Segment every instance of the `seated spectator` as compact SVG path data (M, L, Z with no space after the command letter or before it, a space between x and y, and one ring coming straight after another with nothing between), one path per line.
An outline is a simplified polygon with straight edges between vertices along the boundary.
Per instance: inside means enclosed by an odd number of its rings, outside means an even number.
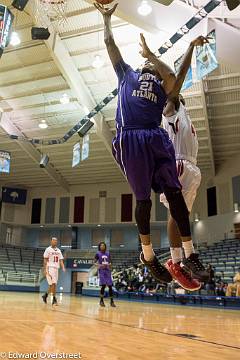
M206 281L205 289L207 290L207 294L215 294L215 273L213 269L211 264L207 264L207 270L209 274L209 278L207 282Z
M226 295L227 285L227 284L222 281L220 281L216 283L215 294L215 295L220 296L224 296Z
M234 283L233 284L229 284L227 288L226 296L232 296L233 291L236 291L236 296L240 296L240 268L239 268L237 273L236 274L233 279Z

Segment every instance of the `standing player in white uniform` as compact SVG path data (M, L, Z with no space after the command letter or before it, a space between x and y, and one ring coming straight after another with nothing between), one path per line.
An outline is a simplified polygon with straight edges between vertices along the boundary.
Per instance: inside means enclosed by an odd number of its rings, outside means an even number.
M65 273L65 268L63 259L64 259L61 251L57 246L58 239L56 237L52 237L51 240L51 244L45 251L43 256L44 258L44 269L49 287L48 292L45 293L42 297L44 303L47 303L47 298L49 294L53 295L52 305L57 305L56 293L56 289L58 280L58 276L60 265L62 269Z
M201 180L201 174L200 169L196 166L197 162L198 146L198 141L196 132L185 107L185 102L180 92L182 86L191 62L194 46L202 46L208 40L201 36L191 42L191 43L185 55L177 76L175 87L168 97L167 104L163 113L163 127L168 132L169 136L173 143L176 156L176 162L179 179L182 186L182 192L190 214ZM193 241L182 242L176 222L170 215L168 223L168 235L170 243L171 258L165 265L175 280L184 288L191 291L198 290L201 286L200 281L204 281L208 279L208 274L203 266L194 250ZM161 193L160 200L167 207L169 207L165 196ZM185 254L185 259L183 260L182 246Z

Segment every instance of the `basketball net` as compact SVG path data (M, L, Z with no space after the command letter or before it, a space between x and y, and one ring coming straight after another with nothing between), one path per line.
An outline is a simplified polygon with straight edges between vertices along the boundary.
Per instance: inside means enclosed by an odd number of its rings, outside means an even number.
M59 26L66 24L67 20L66 12L67 10L67 4L68 0L35 0L35 12L34 10L36 20L38 24L40 24L45 27L49 28L52 25L55 30L55 31L59 32Z

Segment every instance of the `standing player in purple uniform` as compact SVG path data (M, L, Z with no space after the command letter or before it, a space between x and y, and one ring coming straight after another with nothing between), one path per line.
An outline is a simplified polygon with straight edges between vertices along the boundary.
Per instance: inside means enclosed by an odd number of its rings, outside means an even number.
M108 286L109 290L110 303L112 307L116 307L113 298L113 291L112 287L113 285L111 271L111 259L110 254L107 250L106 244L103 242L101 242L98 247L98 251L95 257L96 262L98 266L98 271L100 282L101 289L100 292L100 305L105 308L104 299L104 295L106 286Z
M113 143L113 155L126 177L137 199L135 214L143 250L140 256L141 261L148 267L153 277L160 282L170 282L173 278L166 268L160 264L153 250L150 236L151 196L151 189L158 193L164 192L169 204L170 211L178 226L183 241L191 241L191 235L188 210L181 192L181 186L178 179L176 168L174 148L167 132L159 127L161 122L164 105L175 84L176 79L172 70L155 56L148 48L143 35L141 35L142 47L142 57L149 59L141 70L135 71L125 63L118 48L115 43L111 27L111 17L117 6L109 9L95 3L95 7L103 14L105 29L105 41L110 58L119 81L118 88L119 94L116 118L117 128L117 133Z

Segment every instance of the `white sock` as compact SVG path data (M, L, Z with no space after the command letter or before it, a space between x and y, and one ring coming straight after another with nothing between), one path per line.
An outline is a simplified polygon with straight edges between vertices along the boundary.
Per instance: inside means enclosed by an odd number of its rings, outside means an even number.
M188 241L182 243L185 255L186 258L191 257L189 256L193 253L195 253L194 246L192 240Z
M171 255L173 263L175 264L181 262L183 258L182 249L181 247L177 248L170 248Z
M152 244L147 245L143 245L142 243L142 248L144 256L144 258L146 261L150 261L153 260L153 259L155 255L154 250L153 252Z

